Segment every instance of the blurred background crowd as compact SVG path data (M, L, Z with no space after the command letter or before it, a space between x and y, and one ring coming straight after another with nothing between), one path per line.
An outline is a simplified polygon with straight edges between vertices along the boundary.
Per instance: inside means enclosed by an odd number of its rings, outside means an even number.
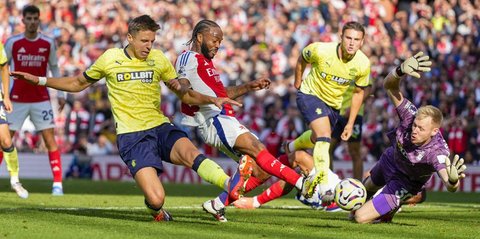
M261 138L273 155L280 154L281 142L298 137L306 128L296 106L296 90L293 86L294 67L302 48L314 41L337 41L343 22L356 21L363 23L366 28L365 42L362 49L371 60L372 96L367 99L364 119L362 156L364 160L375 161L389 143L385 133L396 124L395 112L382 89L382 78L401 60L421 50L434 58L433 70L420 79L410 79L403 85L406 96L417 105L431 104L440 108L446 118L442 131L452 152L464 156L467 162L479 164L480 154L480 0L422 0L413 2L398 0L240 0L234 1L212 0L167 0L163 1L143 0L128 1L96 0L33 1L23 0L0 1L0 39L3 43L10 36L23 32L21 9L26 4L35 3L41 10L41 31L57 40L59 63L62 75L73 75L84 71L107 48L125 46L128 20L136 16L149 14L160 23L162 28L158 33L155 47L164 51L173 64L177 55L188 48L185 44L190 38L193 27L198 21L205 18L215 20L224 30L224 38L221 48L214 60L225 86L237 85L254 79L263 74L268 74L273 82L270 89L250 94L242 98L245 107L237 109L238 119ZM79 147L86 148L89 155L116 154L114 126L104 83L100 82L87 90L68 96L69 107L57 114L57 139L65 154ZM16 138L16 146L21 151L45 151L43 144L33 128L26 125ZM162 111L178 125L180 120L179 103L175 95L163 87L162 98ZM188 128L183 128L208 156L219 156L218 152L204 145L195 132ZM335 151L335 160L350 160L347 152L342 145Z

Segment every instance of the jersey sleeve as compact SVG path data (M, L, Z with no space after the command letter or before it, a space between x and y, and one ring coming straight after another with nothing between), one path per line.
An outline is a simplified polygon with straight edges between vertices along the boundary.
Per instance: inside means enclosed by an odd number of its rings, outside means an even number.
M90 82L96 82L100 80L105 77L106 73L106 67L108 63L107 60L112 57L109 57L110 53L110 50L108 50L102 54L83 74L89 83Z
M185 78L189 80L192 80L192 74L196 74L196 58L192 52L186 52L181 55L180 56L176 63L176 70L179 78Z
M445 165L446 159L450 156L448 155L442 154L438 154L434 156L436 158L433 161L433 166L437 172L441 170L442 169L446 168L446 163Z
M160 77L162 81L167 82L172 79L177 78L177 74L172 64L165 55L161 54L161 63L163 67L162 66Z
M356 86L361 87L366 87L370 85L371 85L370 78L370 61L367 59L365 63L366 63L364 68L362 69L360 74L357 78L355 82Z
M302 54L303 58L306 62L311 63L319 62L320 57L319 56L319 50L320 43L311 43L302 50Z
M404 98L400 105L398 106L396 110L400 120L400 127L403 131L404 130L411 127L412 124L417 111L417 109L415 105L411 102L405 98Z

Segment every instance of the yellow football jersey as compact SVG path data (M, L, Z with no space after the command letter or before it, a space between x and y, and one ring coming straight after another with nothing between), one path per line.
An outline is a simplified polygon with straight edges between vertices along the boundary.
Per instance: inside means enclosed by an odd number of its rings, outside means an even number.
M0 66L2 66L7 63L7 59L8 61L6 53L4 49L4 45L0 42Z
M161 97L160 81L166 82L177 77L176 71L171 63L160 50L152 50L144 61L128 55L125 49L116 48L114 49L109 49L98 58L95 63L84 72L84 76L90 81L97 81L105 77L108 90L108 97L111 103L112 111L116 124L117 134L127 133L141 131L153 128L169 121L160 109Z
M345 115L347 109L351 107L351 102L354 90L356 87L353 81L347 89L343 96L343 99L342 104L340 110L340 115ZM363 116L364 114L364 105L363 103L358 113L359 116ZM372 84L372 77L371 79L370 77L368 86L371 86ZM347 117L349 116L347 115L346 115Z
M302 55L306 62L311 63L311 70L301 84L300 91L306 94L314 95L320 98L327 104L333 108L339 110L342 104L344 93L352 82L357 86L361 87L365 87L369 84L370 66L370 61L364 53L358 50L353 59L346 63L339 59L336 48L341 46L336 42L322 43L324 42L317 42L309 45L302 50Z

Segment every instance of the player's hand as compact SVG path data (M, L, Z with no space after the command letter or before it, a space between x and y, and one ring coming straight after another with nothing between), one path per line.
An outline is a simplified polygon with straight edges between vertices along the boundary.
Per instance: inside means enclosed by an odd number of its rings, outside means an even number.
M218 108L222 109L224 104L228 104L235 105L241 107L242 105L242 104L236 101L229 98L221 97L223 98L213 98L213 102Z
M251 82L249 82L247 86L250 91L256 91L267 88L268 89L271 83L271 80L266 77L262 77L260 78L255 80Z
M38 77L28 73L16 71L12 71L14 72L10 72L10 76L12 76L17 79L22 80L24 80L34 85L38 85L39 81Z
M341 139L345 141L346 141L351 137L353 130L353 125L351 125L347 124L344 128L344 129L341 135Z
M182 87L178 79L172 79L167 82L165 82L165 84L170 90L175 91L179 91Z
M448 178L449 183L453 185L457 183L459 179L465 178L465 174L464 171L468 168L464 164L464 159L459 157L459 155L455 155L453 159L453 162L451 163L449 158L447 157L445 161Z
M420 51L415 55L406 59L401 65L401 71L404 73L417 78L421 78L419 72L428 72L432 69L428 66L432 66L432 62L429 60L429 56Z
M3 100L4 107L7 112L10 113L13 111L13 106L9 97L10 96L5 96Z
M58 112L62 112L62 110L63 110L66 103L66 99L62 97L58 97Z

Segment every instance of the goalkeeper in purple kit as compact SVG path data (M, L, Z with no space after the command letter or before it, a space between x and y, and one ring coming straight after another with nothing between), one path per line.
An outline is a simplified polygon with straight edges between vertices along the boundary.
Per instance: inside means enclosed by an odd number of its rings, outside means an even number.
M382 155L372 170L370 176L364 180L364 184L370 196L383 187L381 191L359 209L351 214L356 222L360 223L379 222L390 222L394 214L405 201L420 192L435 171L443 182L449 192L455 192L458 188L460 179L464 178L466 167L463 159L455 155L451 164L449 157L449 149L440 131L443 119L442 112L437 108L431 105L423 106L417 109L400 91L400 81L406 75L420 78L420 72L429 72L431 63L428 56L424 56L423 51L407 59L399 66L394 69L384 80L384 87L395 107L400 120L398 126L387 134L392 144Z

